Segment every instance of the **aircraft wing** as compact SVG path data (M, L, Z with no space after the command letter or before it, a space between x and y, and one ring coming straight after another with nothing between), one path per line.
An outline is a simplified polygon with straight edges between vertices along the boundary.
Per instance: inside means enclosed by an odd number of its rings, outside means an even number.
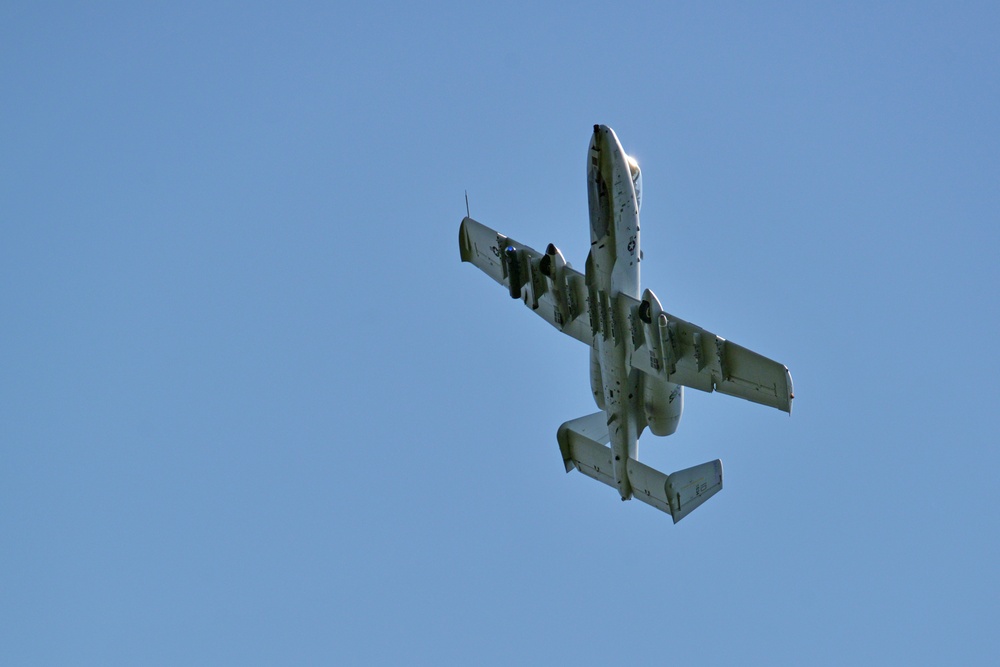
M624 295L618 296L631 332L630 365L638 370L676 384L708 392L716 391L775 408L790 413L793 396L792 379L786 366L663 311L656 297L650 290L645 290L641 302Z
M640 301L623 294L618 295L616 313L606 321L604 308L599 318L592 317L588 308L588 292L584 276L569 265L553 245L542 254L466 216L460 225L459 242L462 260L472 263L507 289L512 298L520 299L536 313L560 331L590 346L596 333L599 329L617 337L627 328L631 338L628 361L633 368L673 383L707 392L715 391L790 412L793 396L792 379L786 366L663 311L655 295L647 289Z
M570 266L555 247L550 245L545 254L541 253L501 234L466 216L462 221L459 232L459 242L462 260L473 264L507 289L512 298L520 299L543 319L562 332L591 346L593 334L587 306L587 290L584 276Z

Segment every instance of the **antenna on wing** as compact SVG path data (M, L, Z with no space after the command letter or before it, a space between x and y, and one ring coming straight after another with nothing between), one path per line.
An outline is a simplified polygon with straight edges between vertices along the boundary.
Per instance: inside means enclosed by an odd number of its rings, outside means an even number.
M471 217L471 215L469 207L469 202L468 193L466 189L465 194L465 198L467 209L467 217Z

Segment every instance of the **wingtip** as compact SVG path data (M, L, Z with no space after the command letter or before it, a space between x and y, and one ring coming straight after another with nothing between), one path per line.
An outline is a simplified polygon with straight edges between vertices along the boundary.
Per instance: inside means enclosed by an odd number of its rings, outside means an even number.
M461 221L459 232L459 244L461 259L464 262L471 261L471 244L467 227L467 222L471 219L467 217Z
M792 411L792 405L795 397L792 377L787 367L786 368L786 377L788 397L788 405L787 412L791 417Z

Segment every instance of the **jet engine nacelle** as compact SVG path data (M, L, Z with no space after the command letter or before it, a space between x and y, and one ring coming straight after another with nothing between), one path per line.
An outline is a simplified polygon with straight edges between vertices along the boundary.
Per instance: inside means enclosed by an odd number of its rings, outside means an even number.
M641 171L636 160L630 156L626 156L629 167L631 178L633 183L637 209L641 211L641 200L642 180Z
M651 432L658 436L666 436L675 432L679 424L683 408L683 388L654 376L643 374L643 404L646 420Z

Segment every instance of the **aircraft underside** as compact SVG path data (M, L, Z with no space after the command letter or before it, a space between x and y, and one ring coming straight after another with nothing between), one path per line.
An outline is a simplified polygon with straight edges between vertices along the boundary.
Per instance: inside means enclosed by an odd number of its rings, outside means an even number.
M588 152L587 175L591 246L583 275L573 269L552 243L543 254L522 245L468 217L461 222L459 240L462 259L476 265L554 327L591 347L590 363L591 387L599 412L568 421L559 428L557 438L567 472L575 469L616 489L623 501L634 497L671 515L675 523L722 489L722 464L717 460L666 475L638 461L638 439L647 426L654 435L665 436L675 432L683 412L683 387L729 394L791 413L792 379L786 367L663 311L657 297L648 289L640 294L640 263L639 212L641 204L641 173L635 161L626 154L613 130L605 126L595 125Z

